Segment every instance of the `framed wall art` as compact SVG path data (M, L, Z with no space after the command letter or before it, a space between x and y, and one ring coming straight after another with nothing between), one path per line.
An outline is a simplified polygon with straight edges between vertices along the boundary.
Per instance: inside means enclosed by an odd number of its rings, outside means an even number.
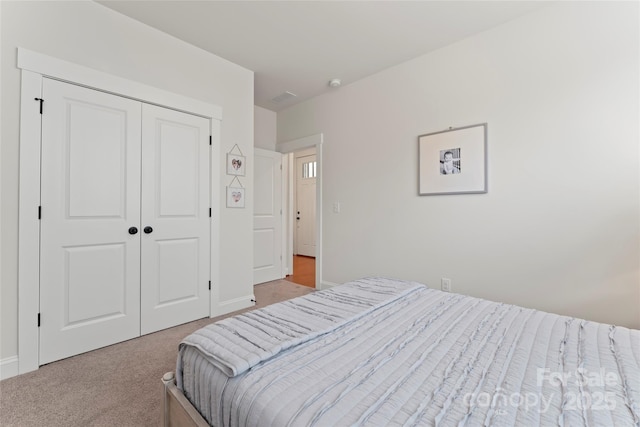
M426 134L418 136L419 154L419 195L437 195L487 193L487 124L483 123Z
M234 187L228 186L226 190L227 202L226 204L228 208L245 208L245 188L241 187Z
M230 175L241 176L245 176L246 160L244 156L239 154L227 153L227 174Z

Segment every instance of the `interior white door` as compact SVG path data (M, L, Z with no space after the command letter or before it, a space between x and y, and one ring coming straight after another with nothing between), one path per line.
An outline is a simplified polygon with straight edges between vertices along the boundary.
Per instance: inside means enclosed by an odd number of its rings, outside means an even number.
M41 220L40 297L40 365L138 336L140 332L140 234L138 230L140 218L140 160L141 104L131 100L44 78L43 83L43 97L46 101L42 122Z
M254 151L254 284L260 283L283 278L282 255L282 154L257 148Z
M143 104L142 142L142 210L141 233L142 247L141 306L141 333L144 334L205 317L209 315L210 245L210 199L209 195L210 167L210 124L208 119L160 107Z
M315 230L316 218L316 176L317 170L316 155L298 157L296 161L296 223L296 241L297 254L306 256L315 257L316 251L316 234Z

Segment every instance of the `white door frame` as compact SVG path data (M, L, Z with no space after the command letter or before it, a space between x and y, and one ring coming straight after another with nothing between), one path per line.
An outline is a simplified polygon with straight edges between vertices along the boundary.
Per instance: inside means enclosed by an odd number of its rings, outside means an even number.
M19 219L18 277L18 374L39 369L39 333L38 328L39 298L39 256L40 222L38 218L40 202L40 168L41 118L38 99L42 98L42 78L47 77L164 107L208 118L211 124L212 146L210 161L214 172L214 165L220 165L220 126L222 118L221 107L55 58L18 47L17 67L21 70L22 81L21 86ZM220 219L220 198L214 193L211 199L212 216L211 229L211 279L213 284L211 292L210 315L219 308L219 295L217 286L219 282L220 224L212 219ZM220 173L210 173L212 193L220 190ZM46 99L42 108L47 109Z
M298 151L308 148L315 147L316 151L317 170L316 183L316 256L315 260L316 268L316 289L322 289L328 287L323 284L322 279L322 182L323 176L322 163L322 155L323 133L317 134L277 144L276 150L284 154L292 153ZM287 221L290 227L291 221ZM293 255L286 254L288 257ZM290 175L293 172L289 170Z

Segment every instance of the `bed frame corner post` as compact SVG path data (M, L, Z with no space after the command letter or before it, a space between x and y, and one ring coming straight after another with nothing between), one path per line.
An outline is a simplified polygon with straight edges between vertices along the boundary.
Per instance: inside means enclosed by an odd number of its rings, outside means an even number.
M169 427L170 423L168 405L169 391L169 387L173 384L175 384L175 376L174 372L168 372L163 375L162 380L164 388L163 399L163 405L162 409L163 413L163 421L162 423L163 427Z

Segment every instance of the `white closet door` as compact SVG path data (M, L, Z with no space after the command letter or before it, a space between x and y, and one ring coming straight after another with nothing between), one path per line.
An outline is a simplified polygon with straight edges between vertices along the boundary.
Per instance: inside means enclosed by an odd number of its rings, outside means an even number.
M141 104L131 100L44 78L43 86L44 112L42 119L42 193L40 302L41 316L39 364L43 364L138 336L140 332L140 233L130 234L129 227L140 227L140 148Z
M204 118L145 104L143 108L142 208L142 223L141 330L143 334L209 316L210 245L209 190L210 127L209 120Z

